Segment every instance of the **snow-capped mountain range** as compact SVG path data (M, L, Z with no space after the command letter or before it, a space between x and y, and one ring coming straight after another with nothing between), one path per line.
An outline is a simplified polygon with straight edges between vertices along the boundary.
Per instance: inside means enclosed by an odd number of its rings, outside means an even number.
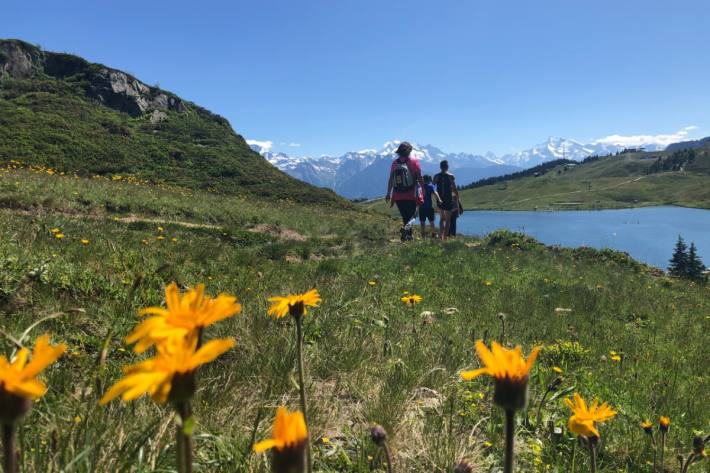
M385 193L389 167L400 141L395 140L387 142L379 149L366 149L346 153L341 156L299 157L273 151L257 142L250 141L250 146L265 157L271 164L292 176L317 186L330 188L348 198L373 198L381 196ZM424 173L435 174L439 169L439 162L443 160L449 161L451 171L455 174L460 185L465 185L480 179L502 175L538 165L547 161L564 158L578 161L593 155L605 155L623 150L623 146L619 145L596 143L586 145L570 139L551 137L546 141L527 150L498 157L491 152L481 155L466 153L449 153L431 145L421 145L413 143L415 157L419 159ZM650 151L661 149L661 146L646 147Z

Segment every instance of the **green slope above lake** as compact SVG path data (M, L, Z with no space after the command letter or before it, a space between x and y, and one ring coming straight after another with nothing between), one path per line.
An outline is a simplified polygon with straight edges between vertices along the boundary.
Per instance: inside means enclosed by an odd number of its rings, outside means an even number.
M474 184L461 192L462 202L466 209L519 210L550 209L593 209L661 205L677 205L710 209L710 145L699 149L670 152L655 152L625 153L614 156L592 158L578 164L561 164L548 169L519 176Z
M51 53L19 40L0 40L0 163L16 160L26 164L48 166L60 172L77 172L82 175L129 176L156 183L165 183L228 194L246 194L267 199L291 199L303 202L322 202L348 205L331 191L314 187L296 180L275 168L250 148L242 137L234 132L226 119L160 88L149 86L128 74L69 54Z

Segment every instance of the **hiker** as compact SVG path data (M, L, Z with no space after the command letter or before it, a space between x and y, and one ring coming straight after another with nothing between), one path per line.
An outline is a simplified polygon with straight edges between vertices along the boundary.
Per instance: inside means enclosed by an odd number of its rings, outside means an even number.
M424 184L421 173L421 168L418 160L410 156L412 151L412 144L403 141L396 150L397 157L392 163L388 183L388 187L385 200L390 202L390 207L396 204L403 221L400 233L402 241L413 239L413 232L414 220L417 210L417 184L424 190Z
M440 213L440 228L439 237L443 240L448 236L451 222L451 215L456 203L458 203L459 197L454 175L448 172L449 166L447 159L440 162L440 168L441 172L435 175L433 181L436 186L436 190L440 200L438 206Z
M463 208L459 200L457 198L457 203L454 204L454 209L451 214L451 221L448 236L457 236L457 220L459 216L463 214Z
M424 184L423 193L423 202L419 209L419 218L421 226L422 238L426 238L426 222L428 219L432 237L436 237L437 235L435 224L435 213L432 199L436 200L437 205L440 199L432 182L432 177L429 175L424 175L423 178Z

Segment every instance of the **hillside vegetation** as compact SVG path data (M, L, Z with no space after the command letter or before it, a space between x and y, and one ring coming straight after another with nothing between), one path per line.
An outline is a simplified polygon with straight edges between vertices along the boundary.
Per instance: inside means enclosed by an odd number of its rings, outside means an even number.
M493 183L481 182L461 192L462 203L466 209L517 210L548 209L590 209L661 205L678 205L710 209L710 144L698 149L648 153L625 153L615 156L592 158L580 164L564 163L532 173L497 179Z
M141 359L123 341L138 319L138 308L162 304L164 285L175 280L182 288L204 282L211 296L223 291L238 296L244 312L209 329L208 337L233 336L238 345L201 371L195 403L195 471L267 472L266 458L250 452L252 440L267 438L276 405L297 406L292 321L266 317L267 297L317 287L324 301L305 318L307 374L316 472L384 472L383 459L368 439L371 423L382 423L389 432L397 471L448 472L457 460L466 457L482 472L498 466L502 453L501 411L492 405L489 380L459 381L459 370L478 366L472 342L480 338L543 348L531 378L532 403L518 429L519 471L567 471L575 442L566 428L569 411L560 400L575 391L609 401L620 414L603 428L602 471L649 471L647 441L638 421L668 414L673 420L667 457L670 468L676 452L686 452L693 431L707 429L709 381L705 367L709 328L710 295L705 287L659 276L618 252L548 248L520 235L499 232L484 240L463 239L444 242L391 243L395 224L375 214L288 203L280 207L241 197L227 197L177 187L48 173L46 168L9 165L0 174L0 322L3 352L8 355L16 338L29 328L28 341L47 331L70 349L47 373L48 395L31 410L20 432L24 471L171 471L174 467L173 415L146 397L129 405L117 401L104 408L96 403L108 386L120 377L120 367ZM556 376L553 366L564 372L560 395L543 405L539 422L535 410L546 385ZM424 296L415 308L405 307L399 299L404 290ZM610 351L623 354L622 363L610 359Z
M128 74L66 54L44 52L36 47L17 40L0 40L0 163L12 160L50 167L60 172L77 172L82 175L121 176L229 194L251 195L256 198L277 199L289 198L303 202L319 202L348 205L331 191L316 188L296 180L276 169L250 148L242 137L236 134L225 119L159 88L147 86Z

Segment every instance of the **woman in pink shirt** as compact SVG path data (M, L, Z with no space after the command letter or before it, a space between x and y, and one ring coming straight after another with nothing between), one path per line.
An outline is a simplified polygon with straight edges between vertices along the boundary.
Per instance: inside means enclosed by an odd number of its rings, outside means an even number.
M417 191L417 183L421 189L424 189L424 183L422 177L419 161L411 156L412 146L409 142L402 142L396 150L397 158L392 162L385 200L390 202L390 206L396 204L402 218L403 226L400 231L402 241L412 239L413 225L408 225L414 218L416 213Z

